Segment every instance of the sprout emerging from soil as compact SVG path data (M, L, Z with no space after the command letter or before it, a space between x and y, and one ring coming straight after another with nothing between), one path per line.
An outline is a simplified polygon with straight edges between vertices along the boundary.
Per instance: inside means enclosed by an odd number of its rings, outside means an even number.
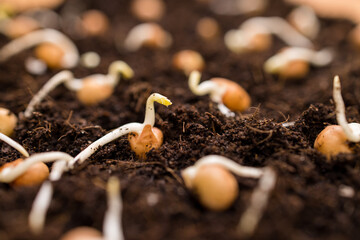
M68 232L59 239L62 240L77 240L81 239L94 240L123 240L124 238L121 220L122 210L122 202L120 190L120 181L115 177L111 177L108 182L107 186L107 190L108 208L105 214L103 228L103 235L97 230L93 228L87 227L79 227L72 230Z
M62 33L54 29L44 29L31 32L21 37L14 40L3 47L0 51L0 63L5 61L14 55L26 49L34 46L39 45L39 48L37 48L36 53L40 59L47 63L48 66L56 68L72 68L76 66L79 60L79 54L77 48L73 42L67 37Z
M333 97L336 107L336 115L337 121L339 125L331 125L326 127L318 136L315 141L314 146L315 149L324 154L329 158L340 153L351 153L354 151L348 146L348 141L353 142L360 142L360 123L348 123L346 119L345 112L345 105L342 98L341 93L341 86L339 77L335 76L333 84Z
M83 103L87 105L93 105L108 98L113 92L114 88L118 83L121 75L125 78L129 78L133 77L133 71L125 62L121 61L115 61L109 66L108 75L96 74L88 76L82 79L76 79L70 71L65 70L57 74L48 81L32 99L24 113L24 117L31 117L32 114L36 105L40 103L52 90L62 83L70 90L75 91L79 100Z
M17 117L11 112L8 109L0 107L0 133L2 133L8 136L11 136L13 133L17 123Z
M283 79L296 79L305 77L309 71L309 63L317 67L321 67L329 64L333 59L333 55L331 51L327 49L324 49L320 51L316 51L306 48L293 47L289 47L282 50L277 54L270 58L265 62L264 67L265 71L271 74L277 74Z
M131 29L126 38L124 44L125 49L129 51L137 51L143 46L154 48L167 49L172 43L172 39L171 34L167 32L159 25L155 23L143 23L138 25Z
M23 186L36 185L42 182L49 177L49 172L48 167L43 162L51 162L61 160L69 160L73 158L69 155L62 152L49 152L43 153L35 154L25 159L26 160L21 159L8 163L2 166L0 170L0 182L11 183L16 186Z
M150 151L151 149L160 147L162 143L163 139L163 135L160 129L153 127L155 122L155 115L154 102L157 102L163 105L168 106L172 104L171 101L164 96L157 93L153 93L148 97L146 105L145 118L143 123L137 123L135 122L126 124L117 128L94 142L90 145L84 150L78 154L70 164L72 167L78 160L80 164L87 159L101 147L114 140L124 135L129 134L128 140L129 140L132 149L140 159L144 159L146 157L146 153Z
M236 179L229 171L230 171L239 176L253 178L259 178L263 175L263 170L258 168L242 166L225 157L216 155L208 155L198 160L194 165L182 170L181 174L184 180L186 187L195 193L202 205L211 210L216 211L222 211L228 209L233 203L238 195L238 185Z
M305 6L299 6L290 13L288 17L288 21L301 33L311 39L315 39L317 36L320 30L320 24L319 20L314 11L312 8Z
M201 73L197 71L194 71L190 74L188 82L190 90L195 94L199 96L210 94L211 100L217 103L220 111L227 116L234 116L234 113L231 111L245 111L250 106L251 102L250 96L248 94L241 86L234 82L227 79L221 78L213 78L209 80L203 82L199 84L201 77Z
M271 38L271 34L275 34L280 38L287 44L291 46L309 48L314 47L310 40L305 37L296 30L287 22L283 18L277 17L255 17L246 21L241 25L239 29L235 30L231 30L225 34L225 44L232 52L239 53L251 51L263 51L268 49L271 45L272 40Z
M29 153L25 150L23 146L22 146L18 143L6 135L0 132L0 140L4 141L5 142L15 149L19 151L23 156L28 157L29 157Z

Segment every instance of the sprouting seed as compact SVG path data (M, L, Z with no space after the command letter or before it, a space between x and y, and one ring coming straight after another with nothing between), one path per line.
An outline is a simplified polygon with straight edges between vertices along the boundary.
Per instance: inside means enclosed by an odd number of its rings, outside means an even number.
M311 39L315 39L317 36L320 30L320 22L313 9L309 7L305 6L300 6L296 8L289 14L288 19L291 25L292 25L301 33Z
M292 47L288 47L283 49L277 54L273 56L266 61L264 65L264 70L271 74L277 74L280 78L285 79L296 79L305 77L309 73L310 64L317 67L321 67L330 64L333 59L333 54L329 49L325 49L318 51L313 50L306 48Z
M157 93L152 93L148 98L146 103L145 118L143 123L137 123L135 122L126 124L117 128L94 142L76 156L70 164L72 167L78 160L80 164L87 159L101 147L114 140L124 135L129 134L128 138L132 149L136 154L139 158L143 159L146 157L146 153L152 149L160 147L163 141L162 136L163 136L162 131L154 127L155 119L155 115L154 102L157 102L163 105L168 106L172 104L171 101L164 96Z
M114 90L114 88L118 83L120 78L120 74L125 78L129 78L133 77L133 71L125 62L121 61L115 61L109 66L108 75L98 74L91 75L81 79L74 78L72 72L65 70L57 74L50 79L39 91L32 99L26 109L24 113L24 117L31 117L32 114L36 105L40 103L49 93L51 91L59 85L59 84L64 83L67 88L72 91L75 91L77 96L80 101L86 105L93 105L98 103L110 97Z
M0 106L0 133L2 133L8 136L11 136L13 133L17 123L17 117L9 110L5 108L1 108Z
M79 60L79 54L77 48L73 42L67 37L62 33L54 29L41 29L29 33L10 42L0 49L0 62L4 62L14 55L26 49L39 45L36 51L36 55L42 60L49 66L55 68L72 68L76 66Z
M45 8L43 9L50 8L54 8L58 6L64 2L64 0L25 0L27 1L21 0L1 0L1 4L8 7L14 11L15 12L22 12L27 11L33 9L38 9Z
M14 39L20 37L40 28L40 26L38 22L34 19L30 17L26 16L20 16L22 15L12 18L4 20L3 21L0 25L0 32L12 39Z
M170 34L164 30L161 26L155 23L142 23L132 28L128 34L124 42L124 47L129 51L135 51L139 50L143 46L154 48L165 49L171 46L172 42L172 38Z
M327 127L320 133L316 139L314 144L314 148L325 155L329 158L340 153L351 153L354 151L349 147L348 142L360 142L360 123L348 123L346 119L345 110L345 105L341 93L341 85L339 77L335 75L333 85L333 98L335 103L336 109L336 118L339 125L331 125Z
M241 25L239 29L235 30L231 30L225 34L224 41L225 39L225 44L232 52L239 53L253 51L257 52L267 50L271 45L272 41L271 34L274 34L284 41L287 45L308 48L314 47L311 41L296 30L286 21L282 18L278 17L255 17L246 21Z
M236 199L238 195L238 185L236 179L230 172L231 172L239 176L253 178L259 178L263 175L263 170L258 168L242 166L225 157L216 155L208 155L198 160L194 165L182 170L181 174L184 180L186 187L197 195L198 198L202 205L207 208L214 211L222 211L228 209Z
M224 114L228 116L232 116L235 114L231 111L238 111L242 112L249 108L251 101L250 97L246 91L242 87L236 83L230 80L222 78L213 78L209 80L205 81L200 84L201 75L199 71L194 71L190 74L188 82L190 90L195 94L199 96L210 94L211 100L217 103L220 111Z

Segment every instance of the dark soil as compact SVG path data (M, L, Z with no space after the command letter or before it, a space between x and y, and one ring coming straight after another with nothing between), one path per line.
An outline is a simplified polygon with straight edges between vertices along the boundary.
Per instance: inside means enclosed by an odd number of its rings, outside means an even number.
M27 217L39 187L13 188L6 184L0 184L0 240L58 239L64 232L78 226L91 226L101 230L106 203L105 183L110 176L120 177L124 204L123 217L125 239L244 239L235 232L240 217L248 206L251 194L257 184L257 180L238 178L240 196L228 211L216 213L204 209L184 186L180 177L180 171L196 162L200 157L210 154L223 155L241 164L258 167L271 166L278 173L278 180L262 219L252 239L357 239L360 234L360 177L359 166L360 152L355 144L355 154L342 154L327 161L325 157L312 147L317 135L325 126L336 123L331 97L333 76L338 73L342 80L342 90L347 109L347 116L350 121L360 122L360 54L349 45L346 38L347 34L354 26L346 21L321 19L322 29L315 43L318 48L329 47L335 48L336 60L328 67L313 69L307 77L300 81L282 81L263 72L262 63L285 45L277 39L271 50L262 53L235 55L226 49L221 38L212 42L205 42L196 36L194 27L197 20L205 16L211 16L218 20L223 33L240 25L248 16L219 16L212 13L206 6L195 1L166 1L167 13L159 23L173 35L174 45L168 50L142 49L134 54L118 49L128 30L140 22L129 13L129 1L89 0L82 3L83 10L97 8L107 13L111 20L112 30L104 37L94 37L75 41L82 53L91 50L100 53L102 57L101 65L93 71L80 67L73 69L76 78L96 73L106 73L109 63L117 59L125 60L134 70L137 76L128 81L122 80L111 98L97 106L85 107L78 102L74 94L59 86L40 106L32 118L20 120L13 138L23 144L30 153L53 151L63 151L74 156L108 131L128 122L143 122L145 101L151 92L159 92L172 100L173 104L168 108L157 105L156 126L163 131L165 138L162 147L149 153L146 161L139 161L131 150L126 136L103 147L85 163L77 166L54 184L54 196L48 213L44 232L39 236L32 235L27 225ZM253 103L251 109L233 118L225 118L207 96L201 97L194 96L187 87L187 78L171 66L172 54L183 49L191 49L199 51L205 59L207 65L202 78L224 77L240 83L250 93ZM17 114L24 110L32 95L57 71L50 71L39 77L28 74L23 67L23 60L33 52L27 51L18 55L0 66L0 106L6 107ZM272 2L263 16L285 16L293 9L279 0ZM7 145L0 142L0 165L20 157L18 153ZM339 189L344 185L352 187L356 194L350 198L339 196ZM56 11L63 12L83 1L70 0ZM294 126L285 128L280 124L287 121L296 121ZM0 40L1 46L9 41L1 35ZM69 29L62 29L69 34Z

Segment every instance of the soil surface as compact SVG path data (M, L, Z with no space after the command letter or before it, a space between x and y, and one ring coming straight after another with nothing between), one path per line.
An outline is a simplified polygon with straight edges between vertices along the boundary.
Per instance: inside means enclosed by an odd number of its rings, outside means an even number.
M14 188L7 184L0 184L0 240L58 239L64 232L78 226L91 226L101 231L106 205L105 183L112 175L121 179L121 190L124 206L122 219L125 239L246 239L236 233L236 227L242 214L249 205L250 196L257 185L257 180L238 177L239 196L231 208L223 212L212 212L203 208L185 187L180 176L181 170L194 164L200 157L211 154L223 155L241 164L258 167L270 166L277 171L278 178L263 217L251 239L356 239L360 234L360 174L359 166L360 152L354 143L355 154L341 154L329 160L313 148L315 137L325 126L336 123L332 98L332 79L335 74L341 75L342 91L349 121L360 122L360 54L347 42L347 35L354 25L346 21L321 19L321 32L314 42L317 48L332 47L337 56L330 66L312 69L307 77L299 81L284 81L263 72L263 62L286 45L275 37L273 47L267 52L236 55L225 48L223 41L223 33L240 25L248 16L222 16L212 13L206 4L190 0L166 1L166 14L158 23L172 34L175 43L167 50L142 49L131 54L120 47L128 31L139 22L129 11L131 1L95 0L68 0L57 12L63 14L70 10L101 9L111 18L111 31L101 37L75 38L68 27L61 30L73 38L81 53L88 51L99 52L102 60L100 66L94 69L78 67L72 70L77 78L96 73L106 73L109 63L118 59L125 61L136 71L133 79L121 81L110 98L96 106L87 107L78 102L74 93L61 86L55 89L37 108L32 118L20 119L13 138L22 144L31 154L49 151L63 151L73 156L110 130L126 123L143 121L146 100L150 93L157 92L166 96L174 103L167 108L156 104L156 126L164 132L164 143L160 148L149 153L146 161L140 161L131 150L125 136L103 147L87 161L64 174L60 181L54 182L54 195L47 216L44 232L38 236L31 234L27 222L29 211L40 186ZM223 116L207 96L197 97L188 89L186 76L171 67L172 54L184 49L200 51L206 62L202 80L214 77L225 77L242 85L252 97L252 109L230 118ZM17 55L0 66L0 105L18 114L25 109L33 94L57 71L49 69L42 77L28 74L22 62L34 53L30 50ZM211 42L204 41L195 34L195 23L204 16L214 17L221 26L221 37ZM294 8L278 0L273 0L262 16L286 16ZM20 157L18 152L0 141L0 165ZM356 193L351 198L340 194L344 186L352 187ZM10 40L0 35L0 47ZM292 127L283 127L282 122L295 121Z

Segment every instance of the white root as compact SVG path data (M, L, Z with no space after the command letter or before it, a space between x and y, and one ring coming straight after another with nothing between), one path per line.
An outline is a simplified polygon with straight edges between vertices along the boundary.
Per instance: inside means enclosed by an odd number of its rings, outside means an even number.
M5 142L15 149L19 151L23 156L28 157L29 157L29 153L25 150L23 146L22 146L18 143L9 137L4 134L0 132L0 140L4 141Z
M41 187L33 203L28 219L30 228L33 233L37 234L41 233L44 227L47 212L51 202L53 192L53 188L51 182L54 181L58 181L61 177L64 171L68 170L67 165L68 161L73 158L68 158L65 160L61 160L57 161L53 164L52 169L49 176L49 181L44 182Z
M28 105L23 115L27 118L31 117L35 107L38 104L49 94L49 92L56 88L60 84L65 82L70 81L73 79L73 75L70 71L66 70L64 70L52 77L40 90L32 99Z
M261 219L265 209L268 203L269 198L273 189L274 189L276 182L276 173L270 168L264 168L263 173L260 179L257 187L252 194L249 207L246 210L241 217L237 230L239 234L244 234L247 236L251 236L255 231L258 224Z
M342 128L349 141L354 142L359 142L360 140L360 124L356 123L351 123L349 124L346 119L345 110L345 106L341 93L341 85L340 81L339 76L335 76L334 78L333 85L333 98L335 103L336 111L336 118L338 123Z
M65 68L72 68L76 66L79 60L79 53L74 43L67 37L62 33L54 29L44 29L31 32L23 36L12 41L3 47L0 51L0 62L3 62L22 51L42 43L52 43L58 46L63 49L64 55L62 61L62 66Z
M223 167L237 175L242 177L255 178L259 178L261 177L263 173L263 169L259 168L243 166L225 157L217 155L209 155L199 159L194 165L187 168L183 170L182 171L183 178L185 178L190 181L192 181L196 175L198 170L201 167L205 165L219 165Z
M41 153L35 154L27 158L16 166L10 166L3 169L0 173L0 182L9 183L13 181L21 175L26 171L33 165L36 163L41 162L51 162L59 160L71 161L70 160L74 158L72 157L68 154L61 152L48 152L44 153Z
M320 22L313 9L307 6L299 6L290 13L289 18L291 22L295 25L300 32L311 39L315 39L318 34L320 30Z
M114 140L122 136L132 132L140 134L145 126L145 125L149 125L154 126L155 120L155 113L154 102L157 102L163 105L168 106L173 103L163 95L156 93L151 94L147 100L146 106L144 123L129 123L122 126L110 132L104 136L94 142L81 152L70 162L69 167L73 167L76 162L82 163L94 153L101 147Z
M273 56L266 61L264 65L265 71L269 73L276 73L282 69L288 64L292 61L299 60L313 64L315 66L319 67L328 65L333 59L333 55L332 51L328 49L324 49L319 51L315 51L311 49L306 48L294 47L289 47Z
M116 177L112 177L108 180L107 187L107 191L108 207L104 217L103 230L104 240L123 240L124 237L121 218L123 205L122 203L120 181Z

